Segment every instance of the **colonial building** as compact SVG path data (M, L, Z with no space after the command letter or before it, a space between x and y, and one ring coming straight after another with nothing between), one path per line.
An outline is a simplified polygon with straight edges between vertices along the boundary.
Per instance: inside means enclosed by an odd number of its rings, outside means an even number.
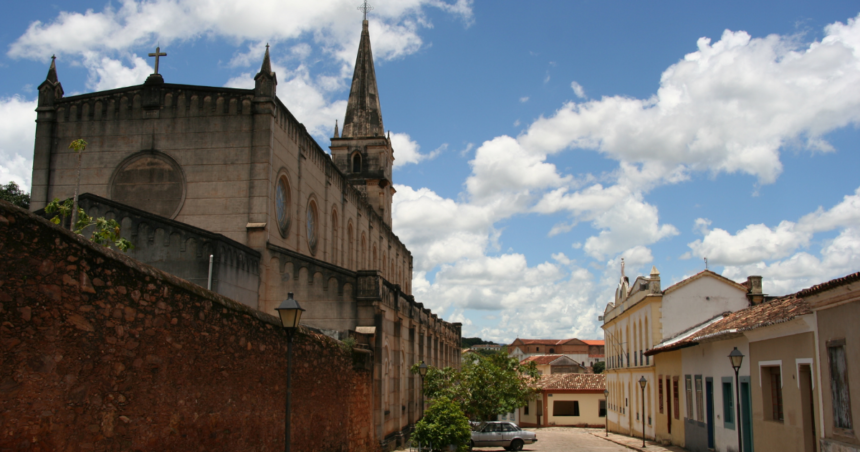
M694 395L706 390L702 368L711 364L670 346L695 334L700 330L724 317L728 313L740 310L762 300L761 278L752 276L742 285L707 270L662 290L659 271L653 266L649 276L639 276L632 285L624 274L622 263L622 273L613 303L608 304L603 317L607 354L606 384L609 391L608 404L608 430L638 436L644 436L688 446L691 436L702 437L705 413L692 404ZM647 351L659 348L668 352L659 362ZM748 363L740 370L749 379ZM644 392L638 382L644 378L645 384ZM748 348L743 340L742 348L747 355Z
M560 373L562 374L546 374L542 375L537 385L540 391L539 396L525 407L518 409L519 426L532 427L563 426L592 427L604 428L606 419L605 376L600 374Z
M30 209L39 210L54 198L66 199L74 194L79 160L82 204L91 215L115 218L136 248L129 255L269 314L291 291L306 311L302 321L342 339L351 334L374 351L374 411L378 438L386 445L399 443L420 415L419 377L408 372L411 365L422 360L433 366L460 366L460 324L445 322L412 297L412 255L391 229L392 171L395 152L384 128L366 19L363 26L342 134L336 126L328 155L276 95L277 81L267 49L253 90L166 83L162 74L152 74L142 85L65 97L54 61L39 91ZM80 137L89 143L81 158L66 146Z
M860 330L856 327L860 316L860 273L854 273L798 292L798 296L803 297L809 304L814 314L815 335L814 346L818 371L817 402L811 408L818 412L814 429L819 441L819 450L823 452L860 452L860 436L855 425L860 419L860 368Z
M604 361L604 340L582 340L574 338L568 339L517 339L507 346L509 356L522 360L531 356L536 356L561 354L585 366L591 366L595 363Z

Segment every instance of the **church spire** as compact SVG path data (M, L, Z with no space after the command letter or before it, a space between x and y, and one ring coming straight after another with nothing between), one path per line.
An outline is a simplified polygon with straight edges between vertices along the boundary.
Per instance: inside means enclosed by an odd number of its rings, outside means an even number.
M38 88L39 93L38 106L42 107L47 106L53 106L55 101L63 96L64 92L61 84L58 79L56 65L56 57L52 55L52 61L47 74L45 81L40 84Z
M272 71L269 50L269 44L266 44L266 49L260 71L255 77L255 97L275 97L277 81L275 72Z
M58 78L56 70L56 62L55 64L56 56L52 54L52 61L47 75L46 80L47 81L54 83L58 83Z
M355 66L342 134L344 138L384 136L384 130L376 80L367 20L363 20L362 31Z
M336 119L336 123L334 129L334 138L340 138L338 125L338 121Z

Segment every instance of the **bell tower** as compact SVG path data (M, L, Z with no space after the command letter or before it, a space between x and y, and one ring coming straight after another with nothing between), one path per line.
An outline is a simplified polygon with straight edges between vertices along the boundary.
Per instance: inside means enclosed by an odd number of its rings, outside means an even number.
M330 148L333 162L344 173L351 184L366 196L369 204L373 206L390 228L392 199L395 191L392 185L392 171L394 158L390 140L385 134L376 80L367 20L362 22L362 31L346 113L340 136L336 125Z

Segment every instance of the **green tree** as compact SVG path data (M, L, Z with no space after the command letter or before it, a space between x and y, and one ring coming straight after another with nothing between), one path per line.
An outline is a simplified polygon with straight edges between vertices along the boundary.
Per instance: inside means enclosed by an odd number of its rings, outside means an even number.
M0 185L0 199L7 201L19 207L27 209L29 208L30 199L30 195L19 187L14 181L10 181L7 185Z
M73 216L74 220L71 224L72 231L77 234L83 235L85 229L92 227L92 233L89 239L93 242L108 247L112 245L124 252L134 248L131 242L120 236L120 226L116 220L110 219L108 220L103 217L97 218L93 218L86 214L82 208L73 205L75 204L70 198L62 202L56 198L45 207L45 212L50 214L57 213L50 221L58 225L72 214L74 207L77 207L76 212L78 214Z
M595 362L592 367L595 374L600 374L604 372L605 368L605 362Z
M539 375L533 361L523 366L517 360L500 353L496 353L488 356L469 354L466 358L460 371L447 367L443 369L429 368L424 380L423 390L426 397L432 400L444 398L451 400L471 419L490 420L499 414L511 412L520 407L524 406L537 395L536 383ZM418 364L412 367L413 374L418 372Z
M471 439L471 430L468 420L457 404L445 396L435 399L425 413L422 419L416 423L412 438L413 442L420 443L424 447L430 447L435 451L445 451L449 445L456 445L458 452L468 452Z

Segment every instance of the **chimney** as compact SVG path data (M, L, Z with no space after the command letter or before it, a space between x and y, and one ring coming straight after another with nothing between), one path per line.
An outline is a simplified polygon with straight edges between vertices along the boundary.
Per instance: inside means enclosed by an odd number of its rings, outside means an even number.
M657 266L652 266L650 277L650 293L655 294L661 294L661 285L660 274L656 267Z
M764 295L762 289L762 276L749 276L745 285L748 287L748 297L750 301L751 305L757 305L761 303L764 299Z

